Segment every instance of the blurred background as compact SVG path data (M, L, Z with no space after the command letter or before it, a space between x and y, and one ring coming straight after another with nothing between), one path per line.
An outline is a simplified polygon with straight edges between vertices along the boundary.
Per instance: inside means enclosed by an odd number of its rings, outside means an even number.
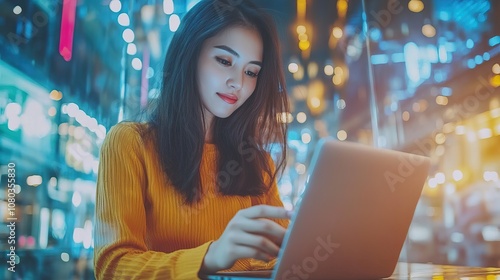
M330 136L338 139L431 156L432 169L425 186L401 257L402 261L475 266L500 266L500 25L500 1L492 0L345 0L255 0L258 4L270 12L278 24L292 112L278 116L290 126L288 138L290 153L287 167L279 183L280 192L286 207L291 209L304 187L312 153L319 138ZM118 122L135 118L149 101L157 97L162 61L170 41L185 14L198 0L0 0L0 217L3 223L0 229L0 279L93 279L93 235L95 186L100 147L109 129ZM16 273L8 272L10 223L15 217ZM10 194L7 185L14 164L16 184ZM15 210L8 202L15 193Z

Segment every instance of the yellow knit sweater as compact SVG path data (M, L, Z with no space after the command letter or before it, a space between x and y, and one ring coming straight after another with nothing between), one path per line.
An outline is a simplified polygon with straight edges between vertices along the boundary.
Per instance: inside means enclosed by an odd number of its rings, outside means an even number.
M146 124L132 123L120 123L111 129L102 146L97 184L96 203L96 218L94 236L94 258L96 279L196 279L204 257L211 242L219 238L228 223L239 210L258 204L282 206L275 182L267 195L259 197L221 196L215 188L217 150L214 144L205 144L200 171L204 196L200 202L192 206L183 205L183 198L173 187L162 171L153 142L142 138L138 132ZM274 262L266 263L251 259L241 259L229 270L270 269ZM285 227L289 224L287 220L274 220Z

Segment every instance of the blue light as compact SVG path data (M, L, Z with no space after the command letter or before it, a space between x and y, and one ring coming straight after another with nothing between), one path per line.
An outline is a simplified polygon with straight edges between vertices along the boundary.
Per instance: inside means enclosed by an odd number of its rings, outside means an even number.
M419 72L421 79L425 79L423 80L430 78L432 69L431 70L432 66L431 63L427 60L421 60L421 62Z
M483 63L483 59L481 55L476 55L474 61L475 59L475 63L478 65Z
M440 19L444 21L449 21L450 17L448 12L444 11L440 11L439 16Z
M457 49L456 44L453 42L446 42L445 47L445 49L449 52L455 52Z
M189 11L193 6L197 4L200 0L188 0L186 6L187 6L186 11Z
M406 69L407 75L412 82L417 83L420 81L419 62L419 50L418 46L414 43L410 42L404 45L404 52L406 64Z
M489 53L487 52L486 51L483 55L484 62L485 61L489 61L491 57Z
M445 63L448 62L448 54L445 46L444 45L440 45L439 48L439 60L441 63Z
M426 48L427 52L427 58L430 63L437 63L438 61L438 51L435 45L430 45Z
M391 55L392 62L396 63L400 63L405 61L404 56L404 54L402 53L395 53Z
M442 71L436 71L434 75L434 80L439 83L440 82L442 82L446 80L446 76L444 72Z
M383 54L376 54L371 56L371 62L373 65L384 64L388 63L389 59L387 55Z
M444 96L448 97L452 95L452 89L449 87L443 87L441 90L441 95Z
M466 42L466 47L470 49L472 49L474 46L474 41L472 39L468 39Z
M476 65L474 60L472 59L468 59L467 64L468 68L471 69L475 68Z
M382 34L380 30L381 29L375 28L374 28L370 30L370 39L374 41L378 41L382 38Z
M393 101L390 106L391 111L396 112L398 108L398 103L395 101Z
M291 140L299 140L300 138L300 136L298 132L291 130L288 133L288 139Z
M496 35L498 36L495 36L489 39L489 45L492 47L500 43L500 36Z

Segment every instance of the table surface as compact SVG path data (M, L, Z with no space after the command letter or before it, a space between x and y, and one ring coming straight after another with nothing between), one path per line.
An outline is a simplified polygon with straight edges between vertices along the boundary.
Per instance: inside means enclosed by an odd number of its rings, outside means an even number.
M458 266L427 264L407 263L398 263L398 264L392 276L385 279L437 279L435 280L444 279L455 279L468 280L477 279L496 280L500 280L500 268L467 267Z

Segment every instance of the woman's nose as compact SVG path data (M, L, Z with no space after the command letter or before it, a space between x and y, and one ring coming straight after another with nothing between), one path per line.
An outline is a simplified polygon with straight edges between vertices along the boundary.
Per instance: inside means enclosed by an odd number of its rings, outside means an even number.
M242 86L242 79L243 81L242 75L240 75L235 72L233 72L231 76L228 78L227 83L228 86L236 91L240 90Z

